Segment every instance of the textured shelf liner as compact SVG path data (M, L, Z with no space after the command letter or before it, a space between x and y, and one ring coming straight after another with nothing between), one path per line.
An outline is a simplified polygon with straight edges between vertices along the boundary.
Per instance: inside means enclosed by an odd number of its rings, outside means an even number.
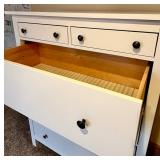
M120 84L109 81L104 80L89 76L82 74L67 70L51 66L41 63L35 66L34 67L38 69L44 70L50 72L60 75L77 80L84 82L101 87L107 89L120 93L133 97L136 97L138 90L138 89L130 87Z

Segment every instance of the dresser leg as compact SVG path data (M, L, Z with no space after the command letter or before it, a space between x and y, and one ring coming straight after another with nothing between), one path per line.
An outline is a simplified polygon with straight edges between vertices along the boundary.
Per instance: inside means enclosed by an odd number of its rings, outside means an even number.
M31 135L32 144L36 147L36 141L34 131L33 125L33 121L30 119L29 118L29 123Z

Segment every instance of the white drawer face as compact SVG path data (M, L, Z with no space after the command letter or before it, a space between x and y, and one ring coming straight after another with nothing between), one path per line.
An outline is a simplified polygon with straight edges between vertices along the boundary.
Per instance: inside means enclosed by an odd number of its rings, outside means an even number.
M156 46L157 38L158 35L153 33L145 33L137 32L123 31L109 30L97 29L85 28L71 27L72 44L78 46L94 48L109 50L117 52L122 52L130 54L135 54L147 56L152 57L154 56Z
M5 104L11 107L19 112L36 121L83 147L99 155L133 155L134 148L138 124L142 102L125 98L120 96L113 95L109 93L83 86L50 74L41 72L24 66L20 67L17 65L6 63L5 66ZM86 119L88 125L84 131L81 131L77 124L77 120ZM13 80L9 80L11 76Z
M47 45L39 45L35 47L31 45L25 45L23 46L10 50L6 53L5 70L5 104L11 107L21 113L34 120L77 144L98 155L133 155L140 113L143 100L141 99L142 91L144 88L147 73L145 69L145 63L141 62L139 66L139 60L133 62L131 59L125 63L124 59L118 59L117 63L115 59L110 57L106 58L108 63L98 56L95 61L109 65L100 69L107 70L113 65L119 68L121 65L121 76L117 75L117 71L112 68L109 71L114 73L112 74L106 72L106 78L114 78L116 80L120 78L119 83L124 82L133 87L139 86L137 90L132 88L128 92L124 85L115 85L108 82L105 85L111 85L108 90L104 85L104 80L94 79L89 76L85 77L82 73L86 72L92 74L96 72L99 76L103 73L103 78L105 78L104 72L88 69L86 68L93 65L92 60L95 60L93 55L89 58L84 51L78 55L78 51L65 49L61 48L59 53L56 47ZM134 71L136 68L137 73L126 72L126 64L129 71ZM77 66L75 65L81 63L81 58L82 60L83 67ZM78 74L68 69L77 69ZM132 63L134 63L128 66L128 62ZM86 122L82 121L83 118ZM71 64L71 62L76 64ZM103 65L99 67L104 67ZM84 129L79 129L84 127Z
M45 127L38 123L34 121L33 120L33 125L35 137L38 141L52 149L54 151L63 156L95 156L95 154L83 148L69 140Z
M18 23L19 33L21 38L27 38L31 39L47 41L57 43L61 43L68 44L68 34L67 27L65 26L61 26L47 25L39 24L23 23Z

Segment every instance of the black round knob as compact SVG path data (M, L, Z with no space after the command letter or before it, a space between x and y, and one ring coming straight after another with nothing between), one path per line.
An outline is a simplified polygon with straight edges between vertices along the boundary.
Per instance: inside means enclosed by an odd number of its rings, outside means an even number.
M22 27L21 31L23 34L28 32L27 31L27 30L23 28Z
M82 119L82 121L79 121L78 119L77 124L80 129L85 129L85 125L86 121L85 119Z
M43 138L46 139L48 138L48 135L44 134L46 135L43 135Z
M134 47L132 48L139 49L140 47L140 42L138 41L134 41L132 45Z
M60 35L56 32L53 33L54 38L58 38L59 36Z
M84 41L84 37L82 35L78 35L78 40L80 41Z

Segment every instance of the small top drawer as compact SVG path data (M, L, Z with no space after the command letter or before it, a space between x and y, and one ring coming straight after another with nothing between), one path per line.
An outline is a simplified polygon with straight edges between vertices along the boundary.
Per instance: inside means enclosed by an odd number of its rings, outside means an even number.
M57 26L51 25L39 24L23 23L18 23L19 32L20 36L21 37L25 38L30 39L42 40L57 43L61 43L68 44L68 36L67 27L65 26Z
M72 44L74 45L87 47L114 51L127 53L130 54L135 54L147 56L152 57L154 56L158 34L154 33L145 33L139 32L125 31L111 30L97 29L89 28L85 28L71 27L72 40Z

